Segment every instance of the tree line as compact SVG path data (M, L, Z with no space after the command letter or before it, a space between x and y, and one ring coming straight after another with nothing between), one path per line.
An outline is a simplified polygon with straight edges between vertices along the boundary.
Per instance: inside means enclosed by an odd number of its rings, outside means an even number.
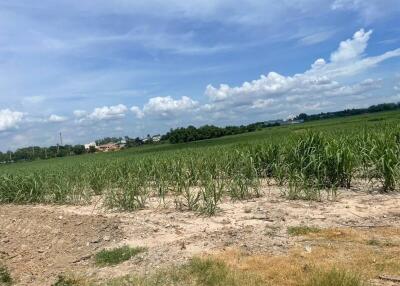
M362 108L346 109L341 111L322 113L309 115L302 113L295 117L294 119L297 120L311 121L325 119L350 116L355 115L359 115L369 113L373 113L385 111L391 111L400 109L400 102L398 103L385 103L371 106L367 108Z
M44 147L34 146L22 148L20 148L13 152L9 151L4 153L0 151L0 162L8 162L25 161L29 161L39 159L45 159L75 155L80 155L86 152L84 145L62 145L57 146Z
M193 126L184 127L172 129L161 137L161 143L168 142L173 144L182 143L214 138L251 132L265 128L281 125L282 119L275 122L258 122L247 125L219 127L212 125L205 125L197 128ZM22 161L29 161L39 159L46 159L58 157L62 157L96 152L95 147L85 150L84 145L61 145L46 147L32 146L18 149L13 152L9 151L4 153L0 151L0 163ZM400 110L400 102L398 103L385 103L371 106L367 108L347 109L340 111L315 114L309 115L305 113L301 113L292 120L308 122L310 121L341 117L386 111ZM144 140L138 137L132 139L128 136L123 137L106 137L95 141L97 146L109 143L121 143L124 139L126 148L130 148L140 146L144 144L155 144L149 134Z
M161 141L168 141L173 144L178 143L182 143L201 140L208 139L216 138L229 135L233 135L256 131L265 128L279 125L279 123L272 123L258 122L247 125L235 126L218 127L213 125L205 125L198 128L193 126L189 126L185 128L181 127L181 128L172 129L164 135L162 136Z

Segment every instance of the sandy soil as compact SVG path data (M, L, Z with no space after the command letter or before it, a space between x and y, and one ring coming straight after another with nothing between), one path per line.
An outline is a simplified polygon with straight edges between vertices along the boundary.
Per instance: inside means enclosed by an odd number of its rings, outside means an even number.
M265 187L263 197L243 202L224 201L217 216L207 217L191 212L177 212L172 205L162 208L155 199L151 202L149 208L131 213L118 213L106 211L97 204L86 206L28 206L0 205L0 259L10 270L17 285L52 285L59 273L71 273L96 280L119 276L131 273L147 273L168 265L182 263L194 255L219 251L227 248L234 247L251 254L267 253L277 255L284 253L299 243L299 238L288 235L287 230L289 226L305 225L326 228L338 227L367 229L385 226L400 227L400 194L387 194L369 193L355 189L351 191L340 191L336 201L311 202L303 201L290 201L282 197L280 191L275 187ZM94 265L92 256L101 249L122 245L145 246L149 250L117 266L99 268Z

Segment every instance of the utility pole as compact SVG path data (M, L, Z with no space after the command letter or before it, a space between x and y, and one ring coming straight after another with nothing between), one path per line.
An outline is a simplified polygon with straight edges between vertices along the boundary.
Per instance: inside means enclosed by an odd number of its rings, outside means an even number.
M61 132L59 133L60 139L60 144L62 147L63 143L62 138L62 133Z

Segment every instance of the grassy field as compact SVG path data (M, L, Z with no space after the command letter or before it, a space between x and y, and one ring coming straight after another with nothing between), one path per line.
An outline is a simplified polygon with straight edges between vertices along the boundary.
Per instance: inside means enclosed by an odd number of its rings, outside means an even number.
M149 196L157 196L162 204L167 196L173 196L177 208L200 211L211 215L215 213L223 196L230 196L234 201L260 196L259 188L261 180L273 180L283 187L286 196L291 199L304 199L319 200L323 191L334 197L337 187L349 188L354 179L361 179L378 184L383 192L398 190L400 153L400 112L396 111L318 121L302 124L274 127L251 133L183 144L164 144L134 148L115 153L89 154L80 156L6 165L0 167L0 203L54 203L65 204L86 203L94 194L103 196L105 206L110 209L131 210L145 208Z
M69 164L69 161L76 162L91 160L103 160L117 158L126 158L143 154L180 150L185 149L200 148L225 145L263 141L274 142L279 142L281 138L307 130L311 130L325 132L351 132L355 129L365 128L370 129L378 128L383 125L392 125L400 122L400 111L393 111L389 112L383 112L347 117L308 122L303 124L273 127L254 132L222 137L218 138L186 143L176 144L170 144L166 143L158 145L147 145L124 150L119 152L107 153L90 154L73 157L59 158L44 160L39 160L32 162L25 162L14 164L0 166L0 173L15 170L31 168L51 165L55 166L59 163L64 164Z

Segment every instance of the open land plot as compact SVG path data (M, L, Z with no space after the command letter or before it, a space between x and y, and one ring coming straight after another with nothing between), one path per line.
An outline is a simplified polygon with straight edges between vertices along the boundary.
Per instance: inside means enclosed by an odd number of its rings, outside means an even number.
M221 260L230 267L259 278L266 285L301 285L308 272L314 269L333 267L343 268L359 273L365 279L381 285L397 285L378 278L383 275L393 277L400 275L400 193L390 194L369 193L362 190L362 186L340 191L335 201L295 201L284 198L278 187L263 185L263 197L233 203L229 201L222 202L217 216L210 217L191 212L179 212L172 205L160 206L157 200L152 200L148 208L131 213L112 212L105 210L95 203L83 206L59 206L39 205L33 206L1 205L0 210L0 252L3 263L7 266L16 285L52 285L60 274L70 277L77 277L82 285L112 283L123 286L130 277L150 276L169 267L183 265L195 256L206 257ZM94 256L98 251L126 245L133 247L146 247L145 251L118 265L101 267L95 265Z

